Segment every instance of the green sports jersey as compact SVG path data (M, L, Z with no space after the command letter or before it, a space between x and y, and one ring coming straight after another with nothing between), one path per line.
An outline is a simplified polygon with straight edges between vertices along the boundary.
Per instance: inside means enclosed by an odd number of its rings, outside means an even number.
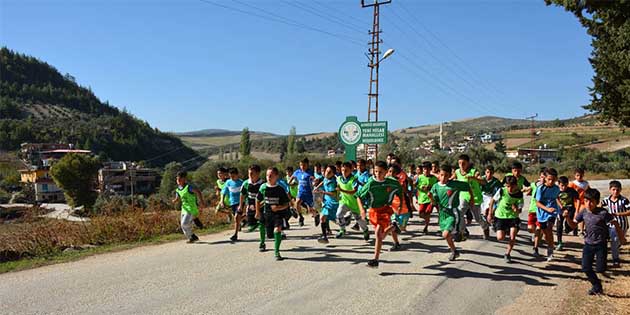
M181 211L186 212L194 216L198 216L199 212L197 204L197 199L196 195L192 192L192 188L188 185L182 187L178 187L176 190L177 195L178 195L181 202Z
M220 179L217 179L216 184L220 191L222 192L227 182ZM223 195L223 203L226 205L230 205L230 200L229 195Z
M490 180L486 180L486 182L482 187L482 193L486 195L494 196L497 190L501 189L503 186L501 182L496 177L492 177L492 179Z
M483 197L482 196L481 186L479 182L475 180L470 180L466 177L471 176L475 176L476 170L475 168L470 168L466 174L461 173L460 169L456 169L456 177L458 181L463 182L467 182L471 186L474 198L475 205L481 205ZM470 201L470 193L466 192L461 193L462 198L466 201Z
M297 197L298 193L299 186L295 178L291 181L290 180L291 176L286 176L286 180L289 186L289 192L292 197L295 198Z
M399 196L401 201L403 197L403 192L402 187L396 179L387 176L383 181L379 181L372 177L357 193L355 196L362 199L367 198L367 204L369 208L379 208L390 205L395 195Z
M527 187L531 185L531 184L523 175L519 175L519 176L517 179L517 184L520 190L521 190L525 187ZM505 181L508 176L514 176L511 172L510 173L506 173L502 182L504 185L505 183Z
M437 183L433 186L430 192L432 196L434 201L439 207L440 211L445 210L450 210L458 208L460 204L460 201L465 201L464 192L468 193L470 189L470 185L466 182L459 181L455 180L451 180L445 184Z
M536 183L531 183L530 188L531 186L532 191L531 193L532 197L530 202L529 213L536 213L537 211L537 207L536 198L533 196L536 196L536 192L538 187L540 186L538 182L534 182Z
M523 194L520 190L515 193L511 194L506 187L504 187L496 193L494 197L495 202L499 202L495 211L495 217L502 219L514 219L519 217L519 213L513 210L513 206L515 206L519 209L523 207Z
M260 187L257 194L256 199L260 202L264 202L263 211L267 213L271 213L271 206L276 205L287 205L290 201L288 196L285 190L282 186L278 185L272 186L267 183L263 183Z
M437 177L432 175L426 176L422 174L418 176L416 185L417 189L417 199L419 204L425 204L430 203L430 199L428 193L434 185L438 181Z
M339 204L347 206L351 211L359 213L359 206L356 197L352 194L347 193L343 192L340 192L340 197ZM341 189L348 191L354 191L358 186L358 181L357 176L353 175L346 179L341 176L336 178L337 182L337 186Z

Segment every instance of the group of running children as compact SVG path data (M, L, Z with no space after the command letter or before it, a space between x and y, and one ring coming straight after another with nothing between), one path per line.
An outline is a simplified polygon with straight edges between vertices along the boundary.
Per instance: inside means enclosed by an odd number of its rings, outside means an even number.
M398 235L406 230L408 221L416 211L424 222L423 234L427 234L433 209L438 211L439 234L445 239L451 252L447 260L452 261L461 255L454 243L464 241L470 235L465 225L471 225L473 218L483 230L483 239L490 239L490 227L494 230L498 241L508 239L504 260L509 264L521 223L520 215L524 207L524 195L532 195L528 211L527 227L532 236L533 256L541 257L538 249L543 238L546 243L547 261L552 261L554 250L563 251L563 234L573 233L584 238L582 268L592 285L589 294L599 294L603 292L601 283L595 272L605 272L610 239L614 267L620 267L619 248L625 241L630 213L630 201L621 195L622 187L620 181L610 181L610 196L600 202L600 192L591 188L584 178L584 169L576 169L573 182L565 176L558 177L558 172L552 168L542 168L537 181L531 184L522 174L523 165L518 162L512 163L511 170L500 182L492 166L486 166L483 175L472 166L469 155L460 154L456 170L446 164L440 166L438 162L424 162L417 167L410 165L408 174L403 170L401 160L391 153L385 161L358 160L323 166L316 164L312 170L308 159L301 160L297 171L288 166L284 177L276 167L269 167L263 177L260 165L249 166L247 180L240 179L237 168L219 169L217 175L218 209L229 209L234 218L234 233L230 240L237 243L239 231L246 225L251 233L258 228L260 235L260 252L266 251L266 238L274 239L275 260L283 260L279 246L286 237L283 231L290 228L289 221L291 217L297 218L300 226L304 225L303 207L313 217L315 226L321 226L320 243L328 243L332 233L330 221L340 226L335 238L342 238L348 233L347 228L354 221L353 230L360 231L367 242L370 238L368 222L374 227L375 246L373 258L366 263L370 267L378 267L383 240L391 234L393 241L392 251L402 250ZM197 217L199 213L198 206L205 207L201 193L187 182L185 172L179 172L177 178L176 200L182 203L181 226L190 243L199 239L192 231L192 225L203 226ZM553 226L556 230L557 245L554 244Z

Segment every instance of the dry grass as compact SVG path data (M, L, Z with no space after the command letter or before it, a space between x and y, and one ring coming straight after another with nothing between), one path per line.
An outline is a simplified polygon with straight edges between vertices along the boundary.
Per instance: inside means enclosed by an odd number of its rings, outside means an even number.
M69 248L83 248L87 245L106 245L135 242L152 239L158 236L177 233L181 233L179 221L180 211L174 210L148 211L130 207L122 211L105 213L92 217L89 222L72 222L61 220L39 218L42 211L36 208L26 210L22 217L11 222L0 225L0 262L18 260L23 258L46 257L58 254ZM210 226L226 222L225 214L205 211L199 216L205 226Z

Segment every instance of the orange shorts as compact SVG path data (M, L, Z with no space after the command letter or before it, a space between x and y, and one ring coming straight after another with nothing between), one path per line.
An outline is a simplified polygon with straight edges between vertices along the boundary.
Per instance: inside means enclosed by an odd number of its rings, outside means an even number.
M383 228L387 228L391 222L391 217L393 213L393 209L389 206L377 208L369 208L369 220L371 224L375 227L379 225Z
M433 208L433 204L429 203L425 203L427 204L419 204L418 210L420 214L429 214L432 212Z
M528 226L533 226L538 224L537 220L537 216L536 212L532 212L528 213Z

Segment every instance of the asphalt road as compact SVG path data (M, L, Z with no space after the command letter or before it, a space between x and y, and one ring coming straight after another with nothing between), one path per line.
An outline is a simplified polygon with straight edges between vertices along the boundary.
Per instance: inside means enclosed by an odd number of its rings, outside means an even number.
M288 231L289 239L282 243L283 254L287 259L279 262L274 260L272 252L258 253L258 233L242 233L240 243L229 243L229 232L205 236L198 244L187 244L183 241L94 256L79 261L0 275L0 314L267 314L271 313L328 314L371 314L376 312L399 314L489 314L503 306L510 304L522 293L525 286L554 286L562 279L575 277L574 271L558 264L535 260L529 255L531 248L528 232L521 230L511 265L503 261L504 243L480 240L481 231L476 225L471 228L472 235L467 242L458 243L463 255L455 262L447 262L448 249L444 240L434 234L421 236L418 218L414 217L408 232L402 236L404 250L400 252L383 252L379 269L370 269L364 265L372 256L373 247L355 233L343 239L332 239L329 245L317 244L316 237L319 229L309 226ZM431 231L436 233L437 227L432 223ZM384 250L392 246L389 238ZM273 247L272 241L267 243L268 249Z

